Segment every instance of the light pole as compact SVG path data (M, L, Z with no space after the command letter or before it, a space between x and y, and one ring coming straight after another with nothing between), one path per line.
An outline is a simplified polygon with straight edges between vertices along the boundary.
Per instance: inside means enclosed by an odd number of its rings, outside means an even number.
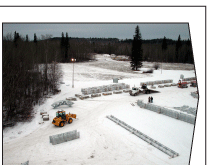
M74 64L76 60L77 59L72 58L71 60L73 64L73 73L72 84L72 88L74 88Z

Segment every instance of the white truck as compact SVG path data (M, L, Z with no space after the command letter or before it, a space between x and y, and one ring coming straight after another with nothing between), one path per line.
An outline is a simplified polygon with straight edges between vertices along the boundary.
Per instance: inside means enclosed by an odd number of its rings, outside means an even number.
M136 96L140 94L138 93L148 94L152 92L153 90L148 89L146 84L143 84L142 87L132 87L132 88L129 92L129 94L132 96Z

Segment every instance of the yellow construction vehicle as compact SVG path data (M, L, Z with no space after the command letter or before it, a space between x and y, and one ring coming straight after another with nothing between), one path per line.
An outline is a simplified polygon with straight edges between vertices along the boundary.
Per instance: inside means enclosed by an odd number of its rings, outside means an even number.
M67 121L70 125L73 121L72 117L73 118L77 119L76 118L76 114L65 114L67 113L63 110L58 111L56 113L56 117L53 119L52 124L54 124L56 126L63 127L66 123Z

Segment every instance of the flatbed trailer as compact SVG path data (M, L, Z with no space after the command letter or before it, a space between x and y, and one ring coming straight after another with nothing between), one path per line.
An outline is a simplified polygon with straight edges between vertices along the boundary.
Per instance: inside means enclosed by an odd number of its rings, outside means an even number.
M158 93L158 91L150 89L148 89L146 84L143 84L142 87L132 87L132 88L129 92L130 95L132 96L136 96L140 94L140 93L147 94L154 93Z

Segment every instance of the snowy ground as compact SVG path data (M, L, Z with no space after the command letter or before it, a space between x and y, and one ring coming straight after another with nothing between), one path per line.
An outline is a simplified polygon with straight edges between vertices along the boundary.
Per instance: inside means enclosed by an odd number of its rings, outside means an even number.
M127 62L111 60L108 56L97 56L98 61L94 61L89 63L75 63L74 89L72 86L73 64L60 64L63 72L63 81L66 84L61 84L61 93L46 100L44 104L39 106L35 106L35 118L29 123L20 123L12 128L7 128L3 130L3 164L8 165L14 165L23 163L29 160L29 165L48 164L73 164L78 165L99 164L134 165L144 164L151 165L175 164L188 165L189 161L192 142L194 125L178 120L138 107L136 103L138 99L146 101L149 95L140 95L133 97L127 93L104 96L75 101L72 107L62 106L57 109L62 109L68 112L77 114L78 119L75 119L72 124L66 124L63 128L56 127L51 123L57 110L52 108L51 104L56 101L72 97L76 94L81 94L81 88L91 87L103 85L108 85L113 83L113 78L120 78L119 83L125 83L131 86L140 86L140 82L159 80L172 79L176 84L182 73L185 77L195 77L195 70L161 70L157 70L152 74L142 74L138 72L133 73L125 69L121 70L119 66L129 66ZM160 93L149 94L154 98L154 104L171 108L186 105L193 107L197 107L197 99L193 98L189 93L198 90L192 87L184 89L180 89L176 87L166 87L164 88L156 88ZM106 118L107 115L113 115L123 121L166 146L178 153L178 157L172 158L129 132L123 128ZM49 141L49 136L74 130L80 131L80 139L78 139L56 145L52 145ZM42 124L38 123L42 121L40 110L44 110L48 112L50 119ZM113 68L108 69L107 65ZM131 106L132 102L136 106Z

